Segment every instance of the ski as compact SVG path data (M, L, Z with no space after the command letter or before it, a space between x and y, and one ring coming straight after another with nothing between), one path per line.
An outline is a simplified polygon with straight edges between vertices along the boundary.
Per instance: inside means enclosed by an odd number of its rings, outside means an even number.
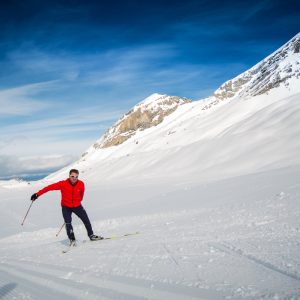
M92 242L108 240L120 239L126 237L132 236L140 234L140 232L136 232L132 233L128 233L121 235L115 235L91 241ZM78 246L76 242L74 242L69 245L67 249L62 250L62 253L68 253L73 247L77 247ZM82 242L84 245L87 241L88 240L83 240Z
M108 240L119 239L125 237L136 235L140 234L140 232L136 232L132 233L129 233L121 235L117 235L104 238L103 240Z
M111 240L116 239L122 239L120 238L131 236L140 234L140 232L135 232L133 233L128 233L121 235L115 235L107 237L102 237L98 239L92 241L92 242L97 241ZM87 241L83 241L84 243Z

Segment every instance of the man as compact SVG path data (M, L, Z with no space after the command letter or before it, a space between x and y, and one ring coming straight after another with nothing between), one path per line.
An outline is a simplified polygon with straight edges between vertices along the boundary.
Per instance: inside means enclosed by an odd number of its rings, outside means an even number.
M94 235L90 221L86 212L81 203L83 199L85 188L83 181L78 179L79 171L75 169L71 169L69 173L69 178L47 186L31 196L31 200L34 201L40 196L49 191L57 190L61 190L61 200L62 212L65 223L67 235L70 240L70 245L75 244L76 239L73 230L72 223L72 213L74 213L81 219L85 226L89 237L91 241L103 239L104 238L100 236Z

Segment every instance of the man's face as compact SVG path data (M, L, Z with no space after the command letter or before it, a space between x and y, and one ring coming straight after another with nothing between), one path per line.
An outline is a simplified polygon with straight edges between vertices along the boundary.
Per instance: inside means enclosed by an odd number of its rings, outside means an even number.
M73 172L69 175L69 178L72 184L76 183L78 179L78 174Z

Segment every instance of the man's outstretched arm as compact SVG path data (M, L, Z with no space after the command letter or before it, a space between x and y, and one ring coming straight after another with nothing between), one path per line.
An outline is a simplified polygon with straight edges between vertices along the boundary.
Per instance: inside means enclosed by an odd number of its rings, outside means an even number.
M49 191L58 190L62 189L61 188L61 181L53 184L51 184L45 187L36 193L31 196L31 200L34 201L40 196Z

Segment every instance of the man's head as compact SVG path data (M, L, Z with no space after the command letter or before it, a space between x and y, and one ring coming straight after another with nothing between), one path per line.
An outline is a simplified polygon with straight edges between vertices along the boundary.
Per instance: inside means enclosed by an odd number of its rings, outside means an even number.
M76 169L71 169L69 172L69 178L72 184L76 183L78 179L79 173L80 172Z

